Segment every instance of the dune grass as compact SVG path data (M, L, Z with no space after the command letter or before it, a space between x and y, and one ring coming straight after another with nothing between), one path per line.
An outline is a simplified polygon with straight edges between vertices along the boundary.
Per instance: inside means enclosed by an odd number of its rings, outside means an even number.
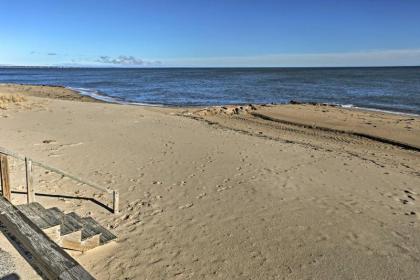
M13 105L19 104L26 101L26 98L20 95L14 94L0 94L0 109L6 110L10 105L15 104Z

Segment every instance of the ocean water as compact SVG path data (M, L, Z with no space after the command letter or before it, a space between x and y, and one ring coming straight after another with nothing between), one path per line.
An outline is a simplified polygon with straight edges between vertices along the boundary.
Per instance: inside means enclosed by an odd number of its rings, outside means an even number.
M0 69L0 83L44 84L65 86L78 90L82 93L112 102L137 103L153 105L184 106L235 104L287 103L291 100L306 102L319 102L407 113L420 114L420 67L346 68L157 68L136 69L108 68L18 68L5 67Z

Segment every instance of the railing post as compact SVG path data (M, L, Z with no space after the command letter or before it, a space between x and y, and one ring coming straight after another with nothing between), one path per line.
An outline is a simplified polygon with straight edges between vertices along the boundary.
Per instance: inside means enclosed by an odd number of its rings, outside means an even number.
M28 204L34 202L35 202L35 191L33 183L32 170L32 162L29 158L25 157L25 162L26 178L27 196L27 202Z
M119 213L119 192L114 190L113 193L113 213L115 214Z
M3 197L7 199L9 201L11 201L11 193L10 184L9 171L8 160L7 155L1 154L0 155L0 180L2 188L2 193Z

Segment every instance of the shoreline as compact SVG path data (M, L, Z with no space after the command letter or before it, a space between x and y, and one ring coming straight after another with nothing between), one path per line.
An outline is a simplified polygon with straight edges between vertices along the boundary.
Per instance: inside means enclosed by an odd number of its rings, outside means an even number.
M86 89L85 90L76 88L68 87L64 87L77 92L81 95L91 97L98 100L105 102L126 105L133 105L144 106L168 108L204 108L209 107L232 106L243 106L250 105L250 103L225 104L207 105L178 105L180 106L165 104L160 104L142 103L119 100L113 97L108 96L105 94L100 93L96 90ZM324 103L322 102L305 102L290 100L289 102L281 103L252 103L252 105L284 105L295 104L294 102L298 102L296 104L301 104L325 106L331 106L343 108L348 109L353 109L371 111L400 115L404 115L411 116L420 117L420 114L399 111L395 111L375 108L371 107L362 107L351 104ZM88 93L90 91L93 93Z
M301 102L293 100L286 104L262 104L203 106L175 106L157 105L125 102L109 98L95 91L94 95L86 93L86 89L70 88L61 86L6 84L0 84L0 93L6 88L9 93L20 92L38 97L55 98L64 100L93 102L150 108L173 111L178 111L200 112L207 111L212 113L217 112L218 118L222 115L234 115L243 113L272 122L278 122L283 124L309 128L362 137L387 144L394 145L406 149L410 149L416 151L420 151L420 142L416 137L420 138L420 116L413 114L391 112L374 109L324 103L306 102ZM378 133L377 126L368 121L366 123L373 126L369 130L359 122L352 126L345 123L349 117L343 116L346 115L358 114L362 114L362 118L370 116L368 115L383 116L392 120L401 117L410 117L412 121L417 122L416 135L409 140L400 136L405 132L401 129L396 131L391 127L384 126ZM342 121L334 124L327 118L322 117L322 113L333 109L337 112L330 116L333 119L341 114ZM409 123L406 133L410 133L411 127ZM287 109L289 109L287 114L281 113ZM249 108L258 109L257 111L249 110ZM302 118L304 114L310 114L306 117ZM384 133L390 129L392 133ZM399 134L396 139L393 134Z
M33 87L49 87L66 89L86 98L100 102L105 102L114 104L153 107L170 108L174 109L185 108L204 108L209 107L232 106L243 106L250 105L250 103L226 104L204 105L182 105L158 104L135 102L125 101L109 96L94 89L72 87L61 85L51 85L47 84L43 85L14 83L0 83L0 86L11 85ZM318 106L333 106L348 109L353 109L398 115L403 115L416 117L420 117L420 114L410 112L396 111L371 107L357 106L353 104L339 104L335 103L313 102L310 101L306 102L295 100L289 100L288 102L282 103L252 103L252 105L278 105L301 104L305 104Z
M113 104L163 108L176 109L184 109L188 108L193 110L197 109L226 108L240 108L246 106L269 106L304 105L338 108L348 110L353 110L363 112L374 112L382 114L388 114L400 116L408 116L420 118L420 115L408 113L383 110L372 108L356 107L358 106L326 103L308 102L302 102L294 100L291 100L287 103L273 104L275 103L267 104L240 104L218 105L213 105L209 106L205 105L197 106L176 106L157 104L150 104L120 101L102 94L97 93L93 95L86 94L90 97L95 98L95 95L99 97L99 100ZM340 133L367 138L368 139L388 144L415 151L420 152L420 140L419 145L415 145L379 136L373 134L343 129L340 129L305 123L301 123L299 122L273 118L269 116L257 113L251 113L253 116L276 122L281 122L287 124L305 127L311 127L315 129L319 129L336 133ZM76 88L68 88L74 90L81 95L85 95L84 93Z

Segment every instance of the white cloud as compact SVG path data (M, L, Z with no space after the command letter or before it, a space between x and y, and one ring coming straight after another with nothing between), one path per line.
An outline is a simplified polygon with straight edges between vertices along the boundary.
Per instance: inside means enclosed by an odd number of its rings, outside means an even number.
M369 66L420 66L420 49L402 49L400 50L378 50L354 52L330 53L281 54L263 55L256 56L226 57L190 58L165 60L164 64L168 66L189 66L230 67L245 67L249 66L276 67L314 67Z
M113 57L105 56L100 56L97 60L96 58L95 62L106 64L118 65L127 66L136 66L153 65L157 65L161 63L158 61L146 61L140 58L137 58L133 56L129 56L121 55L120 56L112 58Z

